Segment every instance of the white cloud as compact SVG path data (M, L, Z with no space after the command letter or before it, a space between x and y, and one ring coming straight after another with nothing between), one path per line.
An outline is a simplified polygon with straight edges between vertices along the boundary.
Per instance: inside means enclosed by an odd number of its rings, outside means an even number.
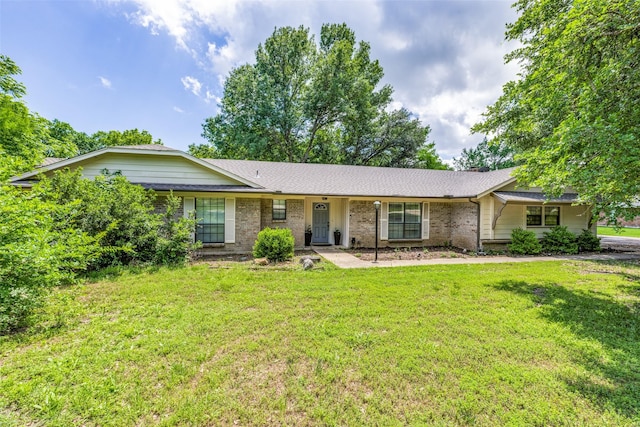
M202 83L195 78L195 77L190 76L186 76L181 79L181 81L185 89L186 90L190 91L195 95L199 97L201 92L202 87Z
M503 44L505 24L515 19L516 15L510 7L511 0L386 1L382 0L307 1L229 0L221 1L199 0L132 0L138 11L127 16L133 23L147 28L154 34L165 33L173 37L178 48L189 52L202 72L210 73L209 88L190 75L181 79L184 87L207 102L219 102L225 78L234 67L253 60L255 50L277 27L305 25L318 38L322 23L344 22L355 31L357 38L371 44L371 58L379 60L385 71L384 83L393 85L395 105L406 107L432 128L430 139L435 142L438 153L446 159L459 155L462 148L474 146L482 139L481 135L470 135L470 127L479 119L480 115L501 93L501 86L516 75L516 67L503 65L503 55L511 48ZM126 0L107 0L116 3Z
M102 86L107 89L111 89L112 87L112 82L108 79L102 76L98 76L99 79Z
M173 110L178 113L183 114L185 113L185 111L179 107L175 106L174 105Z

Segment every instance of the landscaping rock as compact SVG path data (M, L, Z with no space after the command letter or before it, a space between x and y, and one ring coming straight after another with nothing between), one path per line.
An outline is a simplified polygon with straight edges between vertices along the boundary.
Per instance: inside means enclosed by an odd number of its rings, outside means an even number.
M300 258L300 263L304 264L305 261L308 260L312 261L313 263L317 263L321 261L321 257L320 256L312 255L305 255Z
M269 262L267 258L256 258L255 260L254 258L254 263L258 265L264 266L269 264Z
M313 268L314 267L314 263L311 259L307 258L302 262L303 270L309 270Z

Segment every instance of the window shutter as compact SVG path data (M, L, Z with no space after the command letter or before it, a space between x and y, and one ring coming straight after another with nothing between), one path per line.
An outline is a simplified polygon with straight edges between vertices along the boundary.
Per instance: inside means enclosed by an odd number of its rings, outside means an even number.
M188 218L190 213L194 211L195 209L195 198L193 197L184 197L183 200L183 217Z
M195 198L193 197L183 197L183 216L184 218L188 218L191 213L195 211ZM192 241L195 241L196 236L195 232L190 235L192 236L191 237Z
M380 212L380 240L388 240L388 202L382 202Z
M429 224L430 216L430 206L428 202L423 202L422 205L422 239L425 240L429 239L429 228L430 222Z
M235 198L225 198L225 243L235 243Z

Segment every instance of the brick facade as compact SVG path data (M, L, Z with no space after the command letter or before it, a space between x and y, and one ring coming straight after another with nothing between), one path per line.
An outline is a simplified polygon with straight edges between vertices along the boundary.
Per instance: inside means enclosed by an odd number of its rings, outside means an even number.
M167 196L157 196L154 202L154 213L165 214ZM182 217L184 214L184 205L180 196L180 203L176 212L175 217L178 218Z
M477 249L478 228L477 205L469 202L464 203L451 203L451 222L450 226L451 234L451 244L455 247L471 250Z
M294 236L296 249L304 246L304 232L305 228L304 217L304 200L294 199L286 199L286 220L280 221L274 221L272 211L272 199L261 199L261 229L268 227L273 228L287 228L291 229Z
M429 218L429 239L412 241L379 241L378 246L383 247L432 246L452 245L456 247L472 250L477 249L477 208L475 204L467 202L468 203L429 203ZM349 222L350 237L356 240L355 246L370 248L375 246L375 212L370 201L350 201L349 206Z

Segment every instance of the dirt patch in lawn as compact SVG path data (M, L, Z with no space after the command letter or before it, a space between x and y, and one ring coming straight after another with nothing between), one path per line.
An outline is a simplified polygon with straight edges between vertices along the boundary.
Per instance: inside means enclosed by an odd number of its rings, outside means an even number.
M229 267L233 264L245 264L258 267L262 269L266 268L289 269L299 268L300 264L300 258L304 256L317 256L317 254L310 250L295 251L293 260L275 263L271 263L265 266L259 266L254 263L254 258L252 254L234 254L214 255L200 256L194 259L194 263L205 263L209 265L213 268L225 267L225 266Z

